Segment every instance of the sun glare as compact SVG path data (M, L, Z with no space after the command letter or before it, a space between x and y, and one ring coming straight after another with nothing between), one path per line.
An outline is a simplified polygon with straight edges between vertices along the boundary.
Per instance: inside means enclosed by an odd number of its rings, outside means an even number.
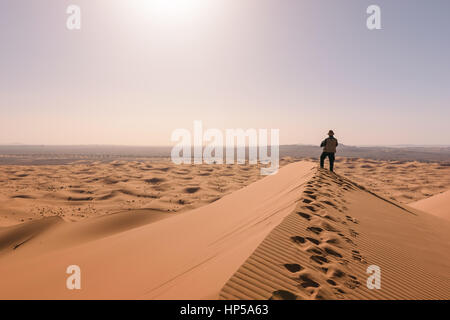
M194 13L201 8L203 0L154 0L150 2L153 10L157 13L165 15L172 15L176 16L183 15L188 15Z
M147 11L154 18L161 20L168 20L168 22L175 22L186 21L198 18L204 14L208 11L208 6L214 1L208 0L138 0L142 5L141 9Z

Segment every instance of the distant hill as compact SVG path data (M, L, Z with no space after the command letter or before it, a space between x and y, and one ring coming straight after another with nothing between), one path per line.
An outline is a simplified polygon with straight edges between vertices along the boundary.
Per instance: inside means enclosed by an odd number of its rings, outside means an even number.
M147 146L112 146L100 145L78 146L44 146L9 145L5 146L0 146L0 164L63 164L78 160L110 161L120 159L152 158L169 157L172 149L170 146L161 146L157 147ZM421 161L430 162L450 162L450 147L446 146L435 146L379 147L360 147L343 145L339 145L337 153L337 157L366 158L370 159L383 160ZM321 148L317 146L307 145L282 145L280 148L280 157L307 158L316 158L320 156L321 152Z
M450 161L450 147L441 147L437 146L423 147L419 146L399 147L360 147L343 145L339 145L336 155L344 157L367 158L379 160L394 160L439 161ZM303 145L284 145L280 147L280 156L290 156L295 158L312 157L316 157L320 156L322 150L319 146Z

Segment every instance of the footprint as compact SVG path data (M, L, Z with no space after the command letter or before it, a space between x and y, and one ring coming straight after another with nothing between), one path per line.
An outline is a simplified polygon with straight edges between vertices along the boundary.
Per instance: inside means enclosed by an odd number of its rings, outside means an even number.
M327 280L326 280L330 285L335 286L338 284L334 281L335 280L329 279Z
M325 197L329 198L333 197L333 195L329 193L323 192L322 192L319 194Z
M347 266L349 263L349 261L345 259L341 259L341 260L337 262L341 265Z
M309 297L315 300L331 300L332 298L328 293L324 291L320 288L315 288L313 294Z
M341 245L341 241L337 238L331 238L325 241L325 242L329 244L334 245L339 247Z
M326 207L318 203L314 203L313 206L314 206L321 209L325 209Z
M321 217L329 220L334 222L338 222L338 220L334 217L330 215L326 214L323 216L321 216Z
M335 292L334 292L336 297L339 299L345 299L345 295L344 297L345 291L339 288L333 288Z
M352 279L348 280L344 283L344 285L351 289L355 289L359 287L361 284L360 282L356 280L356 277L352 277Z
M325 252L336 257L341 258L342 258L342 255L334 250L330 248L325 248L325 250L324 248Z
M335 228L330 224L326 222L322 222L321 225L325 230L332 232L339 232L341 231Z
M302 217L309 221L310 219L311 221L311 215L310 215L306 213L301 212L297 212L297 214L298 214Z
M328 263L329 262L328 259L320 255L314 255L310 257L310 259L317 263L321 265L325 263Z
M306 243L306 239L300 236L292 236L291 239L294 243L298 244L302 244Z
M184 192L192 194L193 193L195 193L200 190L200 187L188 187L184 189Z
M335 208L337 208L337 207L333 202L326 200L322 201L321 202L325 204L326 204Z
M338 279L342 278L347 274L338 268L336 268L331 271L330 278L338 278Z
M346 216L347 221L349 221L353 223L358 224L358 223L357 219L347 215Z
M308 227L307 230L312 232L316 234L320 234L323 230L323 229L319 227L316 227L312 226L314 227Z
M310 248L305 251L312 253L315 253L319 255L321 255L324 253L318 248Z
M300 285L304 288L311 288L309 287L317 288L320 286L319 283L318 283L310 278L308 275L304 274L305 275L301 275L299 278L301 281Z
M359 261L363 263L366 263L365 259L362 256L359 251L355 250L352 250L352 258L355 260Z
M295 273L302 270L303 269L304 269L301 265L297 264L284 264L284 267L289 271L293 273Z
M319 209L317 209L313 206L304 206L304 208L309 210L313 212L315 212Z
M356 237L360 234L352 229L348 230L350 231L350 234L351 236L356 238Z
M295 300L297 299L297 295L289 291L283 290L278 290L273 292L271 298L270 296L269 300Z
M311 237L306 237L307 240L317 245L321 243L321 241Z

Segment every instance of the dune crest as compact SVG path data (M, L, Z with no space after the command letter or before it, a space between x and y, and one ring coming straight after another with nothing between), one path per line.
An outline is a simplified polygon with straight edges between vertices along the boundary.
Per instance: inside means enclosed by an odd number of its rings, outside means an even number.
M223 299L404 299L449 299L450 281L448 274L450 267L450 224L428 214L407 207L373 193L347 179L320 169L317 174L307 185L300 202L292 213L285 218L266 238L226 284L219 295ZM366 271L370 265L377 265L381 271L381 290L368 289L366 282L369 276Z
M271 230L279 224L294 208L302 193L305 184L314 174L315 163L307 162L298 162L283 168L275 175L269 176L203 207L153 223L96 238L89 238L93 234L89 230L100 228L103 224L99 223L93 227L88 220L76 223L68 223L23 246L0 259L0 273L1 277L0 298L50 299L54 298L63 299L125 298L130 299L199 299L218 298L220 289ZM80 266L83 277L81 291L72 291L65 288L67 266L74 264ZM70 240L81 233L85 239L77 244ZM55 248L55 242L62 245ZM100 221L105 217L94 219Z
M415 208L426 212L450 221L450 190L439 194L419 201L409 204L410 206Z

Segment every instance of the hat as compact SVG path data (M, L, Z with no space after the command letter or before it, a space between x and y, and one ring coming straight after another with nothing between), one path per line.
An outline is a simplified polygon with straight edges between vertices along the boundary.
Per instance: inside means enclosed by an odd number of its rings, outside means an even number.
M328 135L333 136L331 135L335 135L334 134L333 130L329 130Z

